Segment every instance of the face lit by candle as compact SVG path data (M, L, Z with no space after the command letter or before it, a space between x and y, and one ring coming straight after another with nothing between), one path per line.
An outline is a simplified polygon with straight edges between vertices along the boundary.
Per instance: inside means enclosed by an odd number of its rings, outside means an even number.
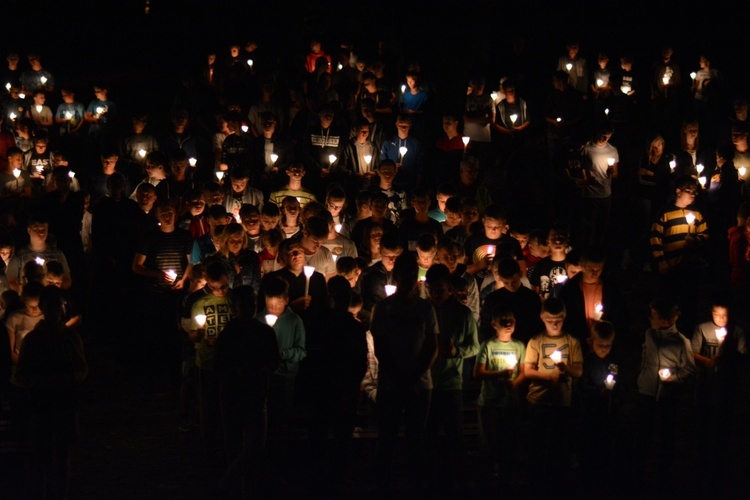
M272 327L274 326L278 318L276 315L271 314L267 314L266 316L265 314L265 320L268 325Z
M202 328L204 327L206 323L207 317L205 314L197 314L194 318L196 324L197 324L198 328Z
M562 354L559 350L555 350L551 355L550 353L550 359L556 364L560 363L562 360Z
M669 379L670 378L672 373L670 369L668 368L663 368L658 371L659 378L664 381Z

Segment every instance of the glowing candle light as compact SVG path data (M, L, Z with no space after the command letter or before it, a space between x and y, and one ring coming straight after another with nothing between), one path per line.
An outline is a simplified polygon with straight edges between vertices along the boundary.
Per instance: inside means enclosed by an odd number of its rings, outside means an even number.
M103 113L104 112L104 108L100 106L98 107L96 107L96 112L98 115Z
M595 308L593 316L594 320L598 321L602 321L601 320L603 316L603 306L600 302L595 305Z
M340 62L337 66L337 70L340 71L343 69L343 66Z
M215 175L220 182L222 180L224 176L224 172L220 170L221 171L217 171Z
M328 157L329 161L329 165L332 165L337 159L336 155L334 154L330 154Z
M396 291L397 287L394 285L385 285L385 292L387 296L389 296L393 295Z
M511 114L510 117L512 123L514 126L518 118L518 115L516 114Z
M561 117L557 117L556 119L557 123L561 123L562 119Z
M557 275L555 279L556 283L559 284L563 284L567 281L568 277L567 275Z
M297 200L299 204L300 202L301 204L301 197L296 197Z
M37 112L37 113L41 113L43 109L43 106L39 105L36 105L35 108Z
M609 108L605 108L605 116L608 117L609 112Z
M408 150L409 149L404 146L403 146L399 148L400 159L403 160L403 158L408 151Z
M676 167L676 162L673 158L669 163L669 164L670 169L673 173Z
M189 165L192 167L195 167L197 163L197 159L193 157L192 157L187 161L189 161Z
M13 171L13 175L14 175L17 180L21 174L21 170L18 168L14 168Z
M630 85L622 85L620 88L621 92L624 94L629 94L632 89Z
M73 113L69 111L66 111L64 115L66 120L67 118L68 120L72 119L73 115Z
M671 377L672 373L670 369L668 368L663 368L658 371L658 374L661 380L664 381L668 380Z
M25 93L21 92L20 94L19 92L19 98L21 99L25 99L26 96Z
M13 112L11 112L9 116L12 121L14 121L17 117L17 115Z
M138 150L138 154L141 158L145 158L146 154L147 156L147 151L144 149L140 149Z
M339 256L337 255L339 254L332 253L331 256L332 254L332 259L334 263L336 262Z
M498 97L498 93L495 91L494 91L490 94L493 101L497 101Z
M685 216L686 222L690 225L694 224L696 218L694 214L692 212L688 212Z
M518 363L518 360L515 354L511 353L510 355L506 357L506 364L505 362L506 369L511 369L511 370L515 369Z
M71 171L69 171L68 175L71 179L75 178L75 172Z
M304 266L303 271L305 275L306 279L305 292L305 296L309 295L309 289L310 279L314 272L315 272L315 268L312 266Z
M487 245L486 248L486 252L489 257L494 257L496 250L496 246L494 245Z
M573 64L571 63L567 63L565 66L567 71L570 72L572 70L573 66Z
M707 184L707 178L704 176L702 176L698 178L699 184L700 182L701 187L705 188L706 182Z
M369 155L364 155L364 158L367 165L368 167L371 163L372 159L372 155L367 154Z
M607 390L611 390L614 388L615 384L615 379L614 375L610 373L607 376L604 383Z
M738 170L740 177L744 178L747 172L747 168L745 167L740 167Z
M562 354L559 350L555 350L551 355L550 353L550 358L555 364L559 364L562 360Z
M7 82L9 83L6 83L5 87L9 92L11 88L11 83Z
M335 224L334 228L337 233L340 233L343 226L342 224Z
M35 259L36 264L40 265L38 266L42 266L45 264L46 260L40 257L38 255Z
M204 314L196 314L194 318L195 322L199 329L201 329L205 326L207 318L208 317Z
M597 86L600 87L604 86L604 81L601 79L597 79L596 82Z
M704 165L699 163L699 164L696 165L696 169L698 174L701 174L704 170L705 169Z
M41 76L40 79L41 84L44 85L45 85L48 80L46 76Z
M248 59L247 62L247 64L251 70L253 67L253 65L254 63L252 59Z
M177 277L177 273L174 269L170 269L166 271L166 274L170 281L174 281Z
M242 124L241 129L243 132L243 133L247 133L249 131L249 127L247 125L243 125Z
M465 149L467 147L470 141L470 137L468 136L462 136L462 141L464 145Z
M665 74L662 78L663 85L667 86L670 82L670 77L666 75Z
M697 75L697 73L695 72L691 72L690 75L691 79L694 80L695 80L695 79Z
M268 325L272 327L274 326L278 318L276 315L271 314L267 314L266 316L265 314L265 320Z
M401 89L402 94L405 93L407 86L402 84Z
M725 327L720 328L715 330L715 334L720 345L721 344L722 344L725 339L727 335L727 331Z
M607 163L610 167L614 165L616 160L614 160L616 159L611 157L607 159Z
M275 164L279 157L279 155L274 153L271 153L270 156L270 158L272 162L272 164Z

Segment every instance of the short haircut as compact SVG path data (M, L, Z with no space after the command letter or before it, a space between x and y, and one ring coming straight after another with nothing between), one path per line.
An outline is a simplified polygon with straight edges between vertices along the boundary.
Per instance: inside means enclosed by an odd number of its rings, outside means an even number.
M580 256L580 262L586 262L599 264L605 262L606 258L605 252L601 247L597 246L590 246L582 249Z
M581 257L581 253L576 248L566 254L565 260L565 264L567 265L580 266L582 261ZM598 262L596 261L589 261L592 262Z
M329 228L328 224L325 219L319 216L315 216L308 218L305 224L305 230L308 234L310 236L321 239L328 237L329 232Z
M244 318L252 318L256 312L256 305L257 299L255 291L251 286L247 285L243 285L232 289L231 302L237 312Z
M281 242L285 239L285 235L278 229L274 228L273 230L267 231L262 232L259 238L259 245L266 246L275 247L281 244Z
M226 208L222 205L213 205L209 207L207 214L208 217L215 220L222 220L226 218L228 214Z
M202 263L197 263L199 264L194 264L190 270L189 276L188 276L191 281L195 281L206 278L206 266Z
M697 181L693 177L688 175L684 175L679 178L675 181L675 189L685 190L687 188L697 188Z
M44 266L45 274L53 276L60 277L65 274L63 265L58 261L47 261Z
M396 170L396 163L392 160L388 159L385 159L381 160L378 166L378 170L381 170L383 167L387 166L392 167Z
M356 196L355 202L358 209L365 205L369 205L371 201L372 197L372 193L369 191L360 191Z
M542 313L546 313L553 316L566 316L566 309L565 304L562 300L558 298L551 297L543 302L541 310Z
M500 304L492 309L491 314L492 319L491 321L493 325L506 326L510 326L515 323L515 316L512 309L509 306Z
M241 217L243 216L260 215L260 210L255 205L247 203L242 203L239 213Z
M146 159L148 163L152 164L152 168L160 167L165 168L168 162L166 156L163 152L159 151L152 151L147 154Z
M731 294L725 291L718 291L711 294L710 299L710 303L712 307L721 307L730 310L733 303L732 299Z
M649 306L656 314L660 320L670 322L675 322L681 313L679 306L672 300L664 298L657 298L650 303Z
M436 239L434 235L430 233L424 233L417 237L417 249L425 252L436 251Z
M593 324L591 328L592 337L602 340L606 341L610 341L614 340L615 336L615 332L614 325L608 321L598 321Z
M38 281L32 281L23 286L21 297L22 299L27 298L37 298L41 296L42 291L45 287Z
M511 279L516 276L521 274L521 269L519 264L514 258L507 257L498 260L496 265L497 267L497 271L499 276L505 279Z
M450 286L451 282L451 274L449 270L445 265L441 264L434 264L427 270L426 275L426 283L430 286L435 284L442 283Z
M230 180L235 180L250 179L251 175L249 169L246 167L240 166L236 166L230 170L229 174Z
M385 250L398 251L403 249L400 238L398 233L394 231L388 232L383 235L380 242L380 247Z
M507 215L503 207L497 204L490 204L485 210L484 217L502 221L507 221Z
M222 262L217 261L213 261L206 265L206 276L207 280L218 281L224 277L229 275L226 268Z
M444 212L449 212L459 214L462 206L462 202L460 198L456 196L452 196L446 201L445 206Z
M428 190L422 187L418 187L414 189L413 189L411 193L411 199L413 200L416 198L422 198L429 199L429 194Z
M281 298L288 299L289 285L287 281L278 276L273 276L268 279L263 288L263 293L265 298Z
M48 218L43 214L39 212L33 212L29 217L27 223L27 228L37 224L49 224Z
M8 148L6 153L6 157L16 156L21 155L21 156L25 153L19 148L14 146L9 148Z
M327 192L326 199L331 200L346 200L346 193L339 185L335 185Z
M336 262L336 270L337 274L342 275L347 275L355 271L358 267L356 259L350 256L343 256L338 258Z
M261 211L261 215L265 215L271 217L276 217L280 216L280 211L279 206L274 203L267 203L262 206Z
M438 185L437 188L436 193L446 195L450 197L455 197L458 193L458 188L456 183L445 182Z
M418 272L418 265L414 256L409 253L403 253L396 258L392 273L397 284L397 286L411 285L412 286L416 284Z

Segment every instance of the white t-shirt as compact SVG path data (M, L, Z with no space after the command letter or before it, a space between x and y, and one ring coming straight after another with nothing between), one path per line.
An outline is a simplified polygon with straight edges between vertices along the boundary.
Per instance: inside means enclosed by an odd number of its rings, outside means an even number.
M585 147L585 151L591 162L590 169L588 173L592 180L592 182L584 187L584 196L591 198L607 198L611 196L611 178L608 174L610 158L614 159L614 163L619 163L619 157L617 149L608 142L602 146L598 146L590 142Z

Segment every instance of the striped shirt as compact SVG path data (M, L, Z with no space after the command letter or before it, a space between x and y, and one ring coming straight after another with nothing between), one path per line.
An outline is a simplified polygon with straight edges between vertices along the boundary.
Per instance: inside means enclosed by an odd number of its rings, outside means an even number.
M680 263L688 251L686 237L690 236L696 238L698 243L704 242L708 237L708 225L702 214L697 210L686 208L682 208L672 205L664 209L652 225L650 241L653 259L658 263L666 262L669 269ZM688 222L690 213L694 218L692 224Z

